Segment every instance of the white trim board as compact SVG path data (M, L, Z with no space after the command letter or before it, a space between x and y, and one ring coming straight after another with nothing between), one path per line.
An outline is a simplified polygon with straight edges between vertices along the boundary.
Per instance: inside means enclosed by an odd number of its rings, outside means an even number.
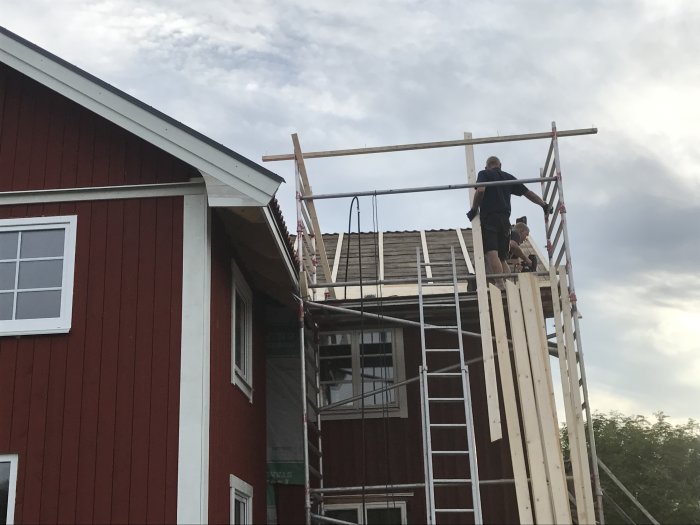
M0 462L6 462L10 463L7 513L5 518L7 525L13 525L14 523L15 504L18 466L18 454L4 454L0 456Z
M298 277L295 269L295 265L290 256L286 246L286 242L268 206L264 206L263 210L268 227L275 240L278 249L285 264L285 267L293 283L298 284Z
M249 198L258 205L267 205L283 179L265 174L266 169L260 167L260 171L219 149L196 135L194 131L190 133L175 123L142 107L127 95L121 96L105 86L70 68L56 58L52 58L8 35L6 30L0 33L0 61L27 76L174 156Z
M4 192L0 192L0 205L34 204L62 202L91 201L142 198L151 198L205 194L205 187L201 180L195 180L191 182L136 185L70 188Z
M210 340L211 239L210 220L211 215L204 195L184 196L182 312L179 431L177 523L208 523L209 436Z

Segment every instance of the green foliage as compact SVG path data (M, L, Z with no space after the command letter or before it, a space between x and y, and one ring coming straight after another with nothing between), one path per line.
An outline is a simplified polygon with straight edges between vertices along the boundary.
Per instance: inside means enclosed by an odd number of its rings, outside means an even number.
M625 416L616 412L608 414L596 413L592 416L598 456L656 520L663 524L674 524L700 523L700 424L691 419L686 424L672 425L663 413L656 413L654 422L642 416ZM600 473L603 490L638 524L650 522L622 492L601 469ZM626 523L626 520L606 501L605 508L606 523ZM566 434L562 429L562 438L565 455L568 458L568 446Z

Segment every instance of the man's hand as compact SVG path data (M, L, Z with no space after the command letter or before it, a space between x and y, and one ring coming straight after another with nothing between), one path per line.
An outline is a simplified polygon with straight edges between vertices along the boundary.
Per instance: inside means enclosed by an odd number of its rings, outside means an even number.
M554 210L552 206L546 203L544 203L541 205L544 211L544 213L546 216L551 215L553 214Z
M477 216L478 212L478 210L476 210L473 208L468 211L467 214L467 216L471 223L471 221Z

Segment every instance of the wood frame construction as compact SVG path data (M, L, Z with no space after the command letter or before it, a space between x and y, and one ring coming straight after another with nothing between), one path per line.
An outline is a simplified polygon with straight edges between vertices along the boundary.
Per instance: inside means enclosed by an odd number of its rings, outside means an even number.
M328 296L336 286L373 286L388 291L386 287L415 288L413 282L385 279L383 250L381 248L379 275L368 282L336 282L344 237L339 235L331 268L325 252L313 200L335 198L382 195L470 188L470 200L475 187L491 183L477 183L473 148L475 144L497 143L547 138L551 140L544 167L537 179L521 179L520 182L541 182L543 199L555 207L555 212L545 222L549 260L546 273L519 275L516 282L506 280L506 300L510 342L502 291L487 282L479 216L472 220L474 259L470 258L461 230L456 230L457 240L469 272L475 273L478 304L490 438L492 442L503 437L494 348L495 341L519 513L520 523L573 523L563 457L559 441L559 434L541 290L544 283L537 277L546 276L552 295L560 373L570 436L577 522L595 522L591 484L587 473L588 457L583 424L583 410L589 418L589 439L594 468L593 476L598 502L598 523L604 525L601 496L582 356L562 188L557 137L597 133L596 128L560 131L553 124L551 132L494 137L474 138L467 132L461 140L302 153L297 135L293 135L294 154L264 156L263 161L295 160L297 169L298 250L300 274L308 274L308 290L323 289ZM469 184L460 185L312 195L303 159L451 147L464 146ZM307 521L332 522L325 517L311 513L308 448L305 452ZM422 260L428 283L433 276L425 231L419 231ZM316 256L320 259L326 283L316 283ZM319 495L359 487L331 487L313 490ZM305 301L300 301L300 319L303 327ZM308 441L306 410L304 410L304 440ZM506 274L488 277L513 277Z

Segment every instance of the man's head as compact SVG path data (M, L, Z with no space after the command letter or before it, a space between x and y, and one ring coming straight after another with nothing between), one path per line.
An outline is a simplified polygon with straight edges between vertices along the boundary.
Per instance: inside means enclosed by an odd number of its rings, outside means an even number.
M498 157L492 156L487 159L485 168L488 169L501 168L501 162Z
M526 240L529 234L529 229L527 225L521 222L517 222L513 227L513 230L517 232L519 235L520 239L519 244L520 244Z

